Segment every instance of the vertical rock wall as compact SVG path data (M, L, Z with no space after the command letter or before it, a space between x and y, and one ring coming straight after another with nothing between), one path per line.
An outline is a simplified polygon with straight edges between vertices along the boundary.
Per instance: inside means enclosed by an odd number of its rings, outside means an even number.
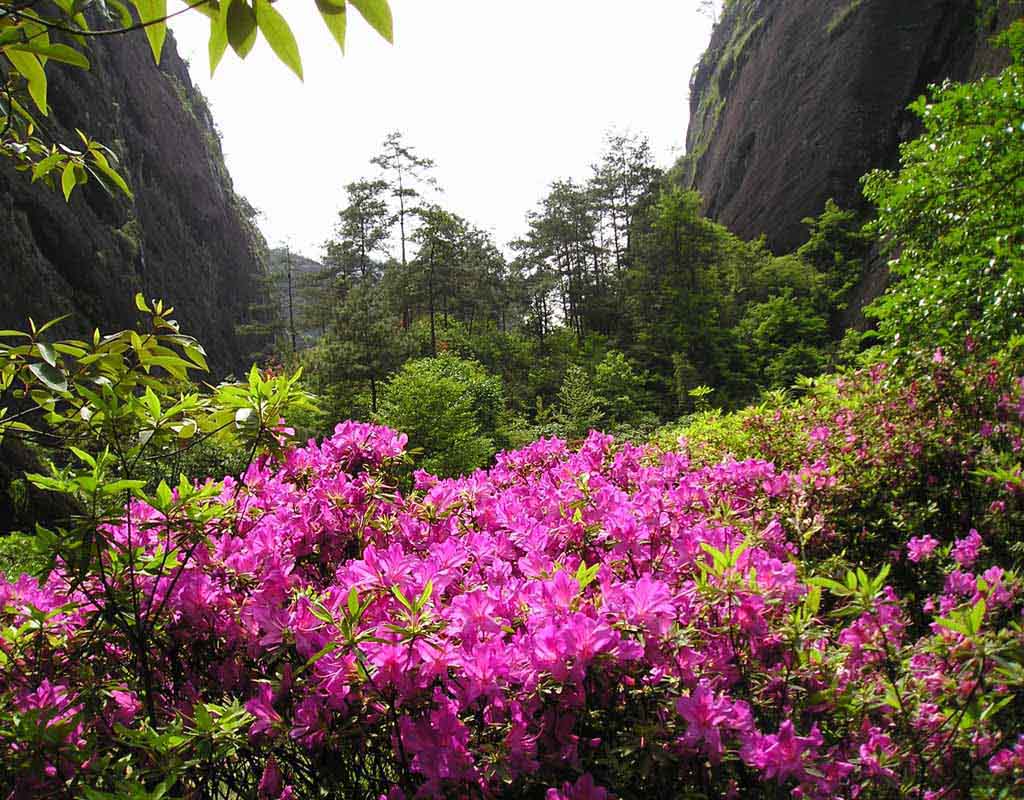
M68 204L58 190L32 183L6 163L0 165L0 327L24 327L28 314L38 321L69 312L74 314L64 331L132 326L136 319L132 297L137 290L173 303L183 330L199 338L211 355L211 367L220 372L241 368L257 343L240 339L234 327L245 319L261 291L258 277L266 268L266 246L253 222L254 211L234 193L213 121L169 35L159 69L155 65L142 32L126 36L90 40L90 72L54 64L48 67L51 104L60 114L43 120L46 131L57 141L74 143L76 127L112 148L120 159L120 169L134 191L134 200L106 191L94 181L76 190Z
M830 197L846 208L860 207L859 178L872 168L896 166L899 143L915 134L915 119L905 108L932 82L969 79L1004 66L1006 58L986 44L992 33L1017 15L1005 0L982 3L981 15L976 0L730 0L691 81L691 117L682 169L687 183L702 193L708 215L747 239L765 234L775 252L790 252L807 238L801 219L819 214Z

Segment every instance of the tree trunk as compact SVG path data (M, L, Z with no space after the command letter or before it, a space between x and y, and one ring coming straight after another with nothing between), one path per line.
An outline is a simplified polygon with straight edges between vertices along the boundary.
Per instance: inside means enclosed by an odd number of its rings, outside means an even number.
M435 314L434 281L434 255L433 248L431 248L429 263L428 280L429 313L430 319L431 349L432 356L436 358L437 354L436 339Z
M287 250L286 255L289 315L289 326L292 350L294 354L297 350L297 340L294 316L293 277L293 273L292 260L290 250Z

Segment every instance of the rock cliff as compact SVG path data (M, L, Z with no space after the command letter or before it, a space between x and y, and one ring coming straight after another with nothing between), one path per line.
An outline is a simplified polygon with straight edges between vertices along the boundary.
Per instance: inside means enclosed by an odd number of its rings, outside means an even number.
M29 314L38 321L71 312L70 330L132 326L136 318L132 296L137 290L173 303L183 330L199 338L210 353L211 367L218 373L242 367L255 345L236 335L235 324L244 321L261 290L258 277L266 268L266 246L252 221L255 213L233 190L213 121L169 35L159 69L154 65L145 37L140 34L91 40L89 55L93 67L88 72L52 64L48 69L51 104L60 114L44 121L46 132L58 142L77 142L76 126L113 149L120 160L120 170L134 191L134 200L109 193L93 181L75 191L68 204L58 190L35 184L5 163L0 165L0 327L24 327Z
M987 45L991 34L1015 15L1004 0L755 0L728 0L710 44L691 79L691 116L682 168L683 180L703 194L708 215L747 239L764 234L775 252L791 251L807 238L801 219L818 214L830 196L845 208L860 207L859 178L872 168L896 166L899 142L915 135L915 120L905 107L935 81L969 79L1002 67L1005 57Z

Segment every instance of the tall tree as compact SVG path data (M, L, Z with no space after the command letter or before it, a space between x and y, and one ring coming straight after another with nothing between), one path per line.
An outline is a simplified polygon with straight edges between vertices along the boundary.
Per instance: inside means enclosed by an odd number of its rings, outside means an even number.
M605 140L605 149L600 162L592 166L593 176L590 183L598 210L602 218L602 233L609 237L617 277L628 263L629 239L635 212L643 195L648 192L660 173L654 163L649 141L645 136L627 133L609 132Z
M397 219L399 227L401 264L407 266L407 236L406 225L408 216L416 212L421 198L419 186L436 186L436 180L429 174L436 164L432 159L419 156L412 147L405 144L401 131L392 131L386 138L381 152L370 161L386 174L391 195L397 203Z
M335 406L331 410L344 416L366 411L377 412L380 381L403 362L408 354L399 317L385 283L368 280L349 286L335 308L331 328L305 360L314 378L315 388ZM363 385L370 390L369 409L352 402L351 395L361 393ZM359 392L351 392L353 383L360 387Z
M295 319L295 296L296 292L293 256L289 245L285 244L281 267L286 309L287 323L291 349L293 353L297 351L297 337Z
M436 320L439 301L446 300L451 291L453 275L462 258L467 226L466 221L434 204L421 208L418 214L422 223L413 236L419 247L415 265L425 290L430 327L431 355L437 356Z
M325 245L327 263L338 270L348 280L364 280L371 274L373 254L384 252L394 219L390 212L385 198L389 188L387 182L382 180L361 180L346 185L348 204L339 213L339 221L335 231L335 238Z
M538 210L528 215L529 230L524 238L515 245L532 266L532 272L538 278L545 273L556 278L561 317L580 340L587 331L601 328L595 313L595 299L602 294L607 286L603 252L597 237L598 220L592 196L586 188L572 181L555 181ZM538 287L548 282L538 280Z

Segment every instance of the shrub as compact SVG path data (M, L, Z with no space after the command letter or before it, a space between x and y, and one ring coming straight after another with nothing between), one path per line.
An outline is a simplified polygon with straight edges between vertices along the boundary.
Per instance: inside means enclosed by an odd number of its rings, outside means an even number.
M413 493L394 491L406 438L385 428L346 422L326 441L261 459L243 477L214 487L194 525L174 525L179 499L136 499L126 520L105 525L104 564L114 566L130 539L143 568L116 574L163 617L151 656L153 713L143 711L144 687L121 638L96 641L90 624L107 608L104 594L61 567L41 587L27 579L1 584L5 670L0 696L3 780L21 794L120 796L163 785L184 796L316 797L502 796L538 798L720 796L1009 797L1024 786L1022 591L1016 547L1024 490L1013 446L1024 433L1024 383L1016 379L1019 361L954 365L937 353L924 384L889 384L883 368L825 384L800 403L749 411L715 424L732 430L720 440L777 457L733 460L689 437L682 451L622 444L595 432L576 451L551 438L499 456L493 469L450 481L419 473ZM164 574L144 565L167 558Z
M423 452L422 464L425 469L444 476L461 474L485 465L496 451L495 439L502 425L505 411L504 394L500 379L490 375L476 362L444 353L438 357L409 361L384 385L378 417L381 421L408 434L413 447Z
M915 348L960 348L969 338L988 352L994 352L1020 329L1024 292L1021 232L1024 228L1024 128L1024 22L1018 21L1000 38L1009 47L1013 62L1000 75L961 85L946 83L912 105L924 125L922 136L901 146L901 171L897 174L879 170L865 177L864 193L879 208L875 232L888 239L896 257L890 262L896 285L870 307L888 344L902 351Z
M601 399L594 390L594 381L581 366L573 364L568 366L557 396L557 404L556 419L563 435L570 439L580 440L592 429L597 427L604 417Z

